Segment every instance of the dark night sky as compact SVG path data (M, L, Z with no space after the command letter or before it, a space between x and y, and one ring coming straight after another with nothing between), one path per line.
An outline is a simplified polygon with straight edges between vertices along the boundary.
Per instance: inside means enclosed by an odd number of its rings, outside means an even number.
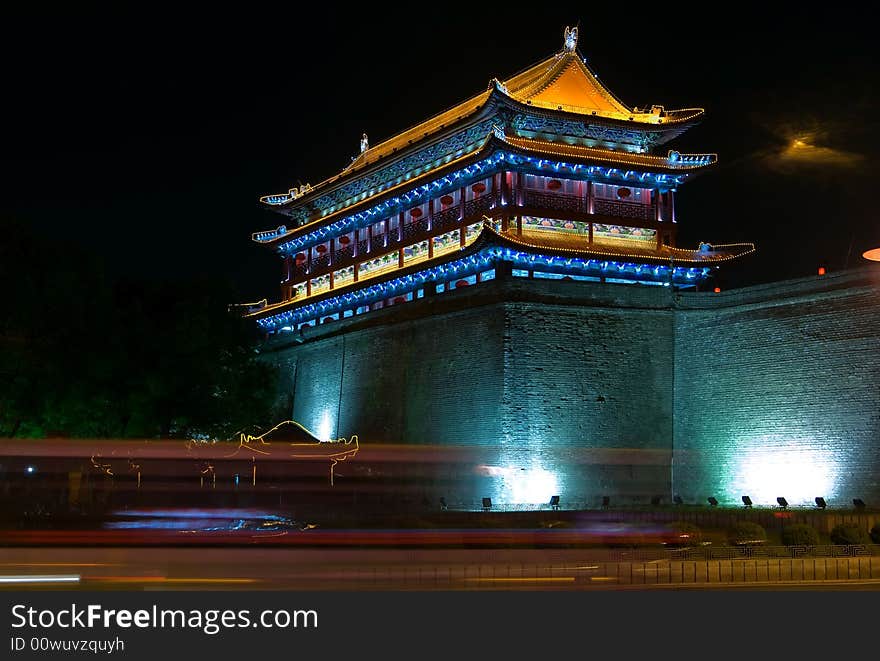
M536 2L527 13L445 5L417 6L410 14L387 17L374 5L360 17L333 11L314 16L272 12L190 15L150 13L121 15L5 16L0 29L0 51L4 64L4 127L0 160L3 189L0 223L16 218L55 240L76 242L107 257L113 273L166 278L222 272L233 278L243 299L277 298L278 262L271 253L250 243L250 233L282 224L283 218L258 208L257 197L306 182L315 183L341 169L356 153L363 130L374 143L484 89L492 76L507 77L560 49L564 25L580 21L580 47L600 79L628 105L707 108L706 120L673 144L679 151L718 152L721 165L682 187L678 196L679 243L755 241L759 252L727 277L731 285L811 275L820 263L832 270L859 264L862 250L880 242L875 180L869 179L878 155L877 59L869 27L848 11L837 17L727 8L723 23L674 4L643 14L636 3L597 11L582 3L545 10ZM798 136L809 146L794 157L785 149Z

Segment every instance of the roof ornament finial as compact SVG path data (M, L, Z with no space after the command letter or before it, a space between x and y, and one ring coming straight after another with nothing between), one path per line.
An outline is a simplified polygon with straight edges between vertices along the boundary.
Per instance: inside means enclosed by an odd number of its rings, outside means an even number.
M492 125L492 129L495 136L497 138L500 140L506 140L506 135L503 127L493 123Z
M369 143L367 134L363 132L360 142L360 153L366 152L369 148Z
M570 53L574 53L577 46L578 36L578 26L572 27L566 26L564 33L564 38L565 50Z

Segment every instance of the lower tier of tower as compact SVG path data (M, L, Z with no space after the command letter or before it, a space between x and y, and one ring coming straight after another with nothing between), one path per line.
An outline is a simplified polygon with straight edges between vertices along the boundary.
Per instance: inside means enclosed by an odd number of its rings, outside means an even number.
M748 494L756 505L774 505L780 495L793 505L811 504L817 495L831 503L880 502L880 422L876 400L880 387L880 276L876 271L860 270L715 294L577 280L563 282L539 278L497 278L432 296L272 337L263 350L265 358L280 365L279 416L295 419L324 439L359 436L361 453L347 461L336 484L375 482L374 489L418 476L415 488L428 499L477 504L489 497L496 509L546 504L553 495L566 502L598 507L606 496L616 504L647 504L657 498L704 504L709 496L732 505ZM372 474L371 454L393 446L424 448L408 461L386 461Z

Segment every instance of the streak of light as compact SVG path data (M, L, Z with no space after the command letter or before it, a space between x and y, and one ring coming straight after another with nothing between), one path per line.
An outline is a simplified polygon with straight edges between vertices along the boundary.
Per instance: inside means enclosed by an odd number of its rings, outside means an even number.
M6 576L0 576L0 583L19 584L58 583L80 583L80 575L8 575Z
M17 567L99 567L120 566L122 563L0 563L0 566Z
M89 582L122 583L144 583L189 584L249 584L259 582L258 579L244 578L199 578L195 577L177 578L170 578L162 576L97 576L93 577L86 577L85 580Z
M602 582L612 582L618 580L614 577L604 576L595 576L590 578L591 581Z
M541 583L545 582L568 583L576 581L575 577L470 577L465 579L467 582L481 582L504 583Z

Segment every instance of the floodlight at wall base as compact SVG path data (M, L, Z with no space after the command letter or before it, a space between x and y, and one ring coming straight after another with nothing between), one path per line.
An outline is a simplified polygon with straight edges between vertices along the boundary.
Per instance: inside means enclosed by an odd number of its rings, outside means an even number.
M713 507L717 507L718 505L718 500L714 497L708 497L707 500L710 506Z
M865 509L866 506L864 501L860 498L856 498L852 500L853 504L856 509Z
M751 499L748 495L740 497L745 508L751 508L753 504Z
M491 509L492 505L492 503L491 498L486 497L482 497L482 506L483 510L487 510Z
M683 504L683 500L681 496L677 495L673 497L673 501L675 505L681 505Z
M786 499L783 497L777 497L777 502L780 507L781 508L785 509L788 507L788 503Z
M550 497L549 505L555 510L558 510L560 506L560 496L556 495Z
M439 503L441 508L441 510L447 510L448 506L447 502L445 498L441 496L439 499Z
M610 505L610 497L608 496L603 496L602 499L602 508L607 509Z
M827 507L827 503L823 497L817 497L814 499L815 503L818 508L823 510Z

